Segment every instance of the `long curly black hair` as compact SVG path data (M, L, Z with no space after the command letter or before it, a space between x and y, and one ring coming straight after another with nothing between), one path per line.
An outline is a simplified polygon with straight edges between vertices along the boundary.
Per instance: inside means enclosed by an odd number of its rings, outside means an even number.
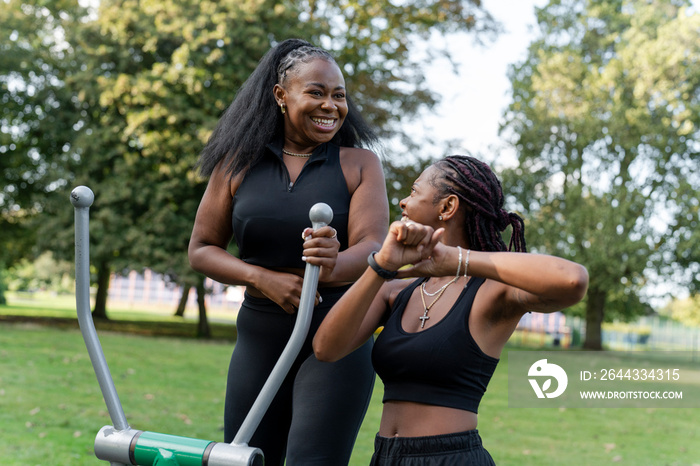
M223 158L228 175L234 176L256 163L263 156L266 145L275 139L283 137L284 129L284 120L273 95L274 84L283 85L289 72L293 70L296 65L319 57L335 63L333 57L326 51L300 39L287 39L270 49L262 58L254 71L243 84L232 102L222 116L201 154L197 165L202 175L209 176ZM351 147L373 147L378 141L377 135L362 117L356 106L350 98L346 97L348 108L347 117L332 142L340 146Z
M430 183L439 190L435 202L454 193L460 200L460 208L464 210L466 239L472 249L482 251L510 251L523 252L527 251L524 233L524 223L522 218L515 213L503 210L504 200L501 183L488 165L471 156L461 155L451 155L433 165L440 171ZM512 226L512 234L508 248L500 235L509 225Z

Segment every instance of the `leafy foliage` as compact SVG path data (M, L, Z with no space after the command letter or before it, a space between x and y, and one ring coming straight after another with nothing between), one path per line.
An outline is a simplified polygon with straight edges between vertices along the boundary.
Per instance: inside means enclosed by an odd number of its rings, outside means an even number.
M502 132L510 136L519 156L519 166L504 174L506 190L528 219L529 241L535 248L580 262L589 269L590 281L587 310L587 347L600 348L600 326L603 318L627 318L650 311L643 290L662 283L650 283L649 277L664 277L694 288L700 284L698 217L700 178L696 169L700 134L700 14L689 14L686 2L666 0L644 1L601 0L554 0L537 12L541 37L529 46L528 59L510 68L513 96Z
M72 257L72 210L67 203L70 189L80 184L91 186L96 196L91 212L91 253L99 287L95 314L103 316L109 272L148 266L178 282L195 286L202 280L189 269L186 252L194 215L206 182L191 170L219 117L262 56L276 42L289 37L300 37L328 48L344 69L349 90L369 121L388 134L397 131L400 119L410 117L422 106L432 106L437 98L424 87L422 67L410 59L411 45L435 32L459 30L491 31L495 25L478 0L430 2L415 0L396 5L389 1L298 2L269 0L102 0L96 10L82 6L75 0L6 0L0 4L0 19L3 23L0 45L4 60L0 66L0 152L4 153L0 165L9 181L0 194L2 221L34 219L39 235L39 250L51 249L59 259Z
M687 298L673 301L666 306L663 311L664 314L690 327L700 327L700 295L696 294Z
M74 289L74 268L71 262L62 262L54 260L50 252L44 252L34 261L23 260L9 270L7 284L9 290L16 291L26 291L49 290L54 293L71 293Z

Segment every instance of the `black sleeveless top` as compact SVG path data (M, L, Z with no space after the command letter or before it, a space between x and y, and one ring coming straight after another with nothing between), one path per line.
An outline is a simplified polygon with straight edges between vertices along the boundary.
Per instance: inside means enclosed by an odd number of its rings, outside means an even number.
M304 268L306 263L302 261L303 242L301 235L304 228L310 227L309 210L315 203L324 202L334 210L331 224L337 231L341 251L348 248L348 237L347 228L351 196L339 162L339 147L331 143L322 144L316 148L302 169L295 183L291 184L289 174L283 161L282 142L278 141L268 145L263 159L247 171L233 199L232 222L234 236L238 246L240 259L248 263L265 267L287 267Z
M418 279L399 293L384 328L377 338L372 353L372 359L375 370L384 383L384 401L409 401L461 409L477 413L478 407L499 360L483 353L474 340L469 329L468 321L474 298L484 279L472 277L446 316L436 324L422 331L413 333L405 332L401 325L402 316L411 294L426 278Z

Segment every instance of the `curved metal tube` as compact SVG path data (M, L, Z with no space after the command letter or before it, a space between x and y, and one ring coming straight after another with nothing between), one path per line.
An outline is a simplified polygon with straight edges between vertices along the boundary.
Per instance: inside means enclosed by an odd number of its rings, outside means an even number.
M277 362L231 444L236 445L247 445L272 401L298 354L307 336L310 326L320 270L319 266L308 264L306 266L299 307L296 322L289 340ZM333 214L331 207L324 203L317 203L310 210L309 217L315 230L332 222Z
M100 459L109 461L111 466L124 466L134 463L130 455L133 449L161 447L168 451L179 452L196 441L199 449L207 442L155 433L144 433L129 427L95 329L90 309L89 287L90 283L89 260L89 209L94 200L94 194L87 186L78 186L71 192L71 202L75 208L76 303L79 325L113 425L104 427L98 432L95 442L95 454ZM307 264L296 323L289 341L234 440L231 444L211 442L202 455L202 464L209 466L257 466L263 464L263 452L247 445L297 356L309 331L320 270L318 266ZM333 217L332 209L327 204L317 203L311 209L309 214L314 230L330 223ZM142 436L151 442L147 445L141 445L149 442L139 441Z
M94 193L87 186L78 186L71 193L71 202L75 208L76 303L79 325L111 419L115 428L121 431L129 428L122 406L119 399L95 328L90 309L90 295L89 286L90 282L89 223L89 209L94 200Z

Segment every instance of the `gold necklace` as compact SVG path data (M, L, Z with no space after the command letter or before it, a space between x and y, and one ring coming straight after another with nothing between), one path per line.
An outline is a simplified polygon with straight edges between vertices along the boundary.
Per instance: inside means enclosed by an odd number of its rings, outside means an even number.
M427 283L427 280L421 285L423 293L427 296L432 297L436 295L441 293L446 287L453 283L456 279L456 278L449 282L448 282L440 288L434 292L427 292L425 288L425 284Z
M418 318L421 320L421 328L424 328L425 321L431 317L427 316L429 311L433 306L440 298L447 288L450 285L456 281L458 277L455 277L444 285L437 291L431 295L425 291L425 285L427 282L427 280L421 284L421 296L422 302L424 309L424 314ZM437 294L437 296L430 304L426 306L425 295L433 296L433 295Z
M283 148L282 151L285 154L289 155L289 156L305 158L309 157L313 154L312 153L304 154L291 152Z

